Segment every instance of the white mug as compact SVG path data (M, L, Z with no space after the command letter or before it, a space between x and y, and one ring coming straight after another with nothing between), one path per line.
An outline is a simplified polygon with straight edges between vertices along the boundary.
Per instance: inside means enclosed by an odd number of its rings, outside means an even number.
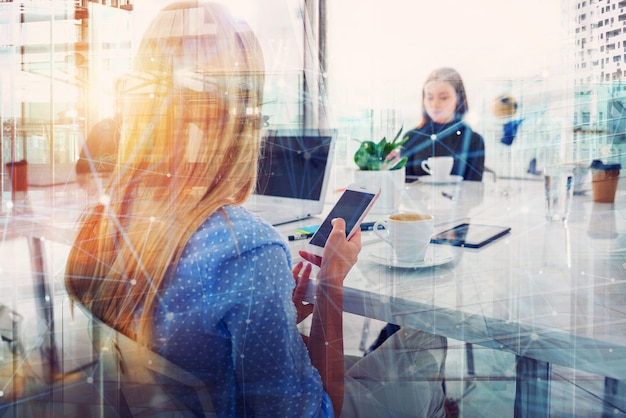
M448 179L452 170L454 163L453 157L447 156L442 156L438 157L429 157L428 159L421 162L421 166L423 170L432 176L435 181L442 181Z
M423 261L434 230L434 220L433 215L413 213L395 213L387 216L385 220L376 222L374 226L374 232L382 239L392 247L394 261L403 262L412 262ZM379 229L379 225L384 226L384 229Z

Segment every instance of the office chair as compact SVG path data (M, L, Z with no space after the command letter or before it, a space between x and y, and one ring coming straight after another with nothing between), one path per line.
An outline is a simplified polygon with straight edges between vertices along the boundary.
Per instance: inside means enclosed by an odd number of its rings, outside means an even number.
M76 304L90 318L94 353L97 357L97 368L94 372L94 383L99 387L103 402L113 406L119 417L216 417L209 393L204 383L197 377L143 346L134 340L104 324L83 307Z

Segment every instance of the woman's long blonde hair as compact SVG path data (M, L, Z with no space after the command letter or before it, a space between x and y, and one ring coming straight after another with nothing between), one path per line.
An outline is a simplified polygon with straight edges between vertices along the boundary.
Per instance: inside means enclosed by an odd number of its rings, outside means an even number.
M224 205L239 205L247 199L255 185L259 146L260 112L264 79L262 52L257 39L247 24L231 16L224 7L217 4L186 1L171 5L160 11L145 32L131 73L118 82L119 102L123 123L118 165L110 184L97 206L89 209L83 216L77 238L66 267L66 286L69 294L107 324L146 344L151 331L150 316L158 301L159 291L171 268L178 262L183 247L201 224Z

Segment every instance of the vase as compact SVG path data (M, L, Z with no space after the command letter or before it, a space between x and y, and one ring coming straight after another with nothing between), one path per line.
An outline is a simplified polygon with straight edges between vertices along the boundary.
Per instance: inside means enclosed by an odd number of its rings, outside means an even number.
M389 214L398 211L400 206L403 192L405 188L405 168L395 170L383 170L377 171L371 170L356 170L354 174L354 179L355 183L379 186L381 190L380 196L370 211L371 214Z

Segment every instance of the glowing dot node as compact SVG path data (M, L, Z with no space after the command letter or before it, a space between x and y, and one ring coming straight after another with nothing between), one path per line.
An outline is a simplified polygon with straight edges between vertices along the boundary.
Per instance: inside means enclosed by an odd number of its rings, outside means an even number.
M433 141L437 139L437 135L436 134L432 134L430 137L431 141L432 139Z
M151 223L155 222L156 218L153 216L152 215L149 219L149 220Z
M104 194L102 195L101 195L99 199L99 203L105 206L107 206L111 203L110 202L111 199L109 195Z
M137 284L137 283L136 279L132 279L130 282L131 286L132 284L133 286Z
M530 337L532 341L536 341L540 338L539 337L536 333L532 333L530 336Z
M91 376L87 378L87 383L89 384L93 384L94 381L93 376L92 378Z

